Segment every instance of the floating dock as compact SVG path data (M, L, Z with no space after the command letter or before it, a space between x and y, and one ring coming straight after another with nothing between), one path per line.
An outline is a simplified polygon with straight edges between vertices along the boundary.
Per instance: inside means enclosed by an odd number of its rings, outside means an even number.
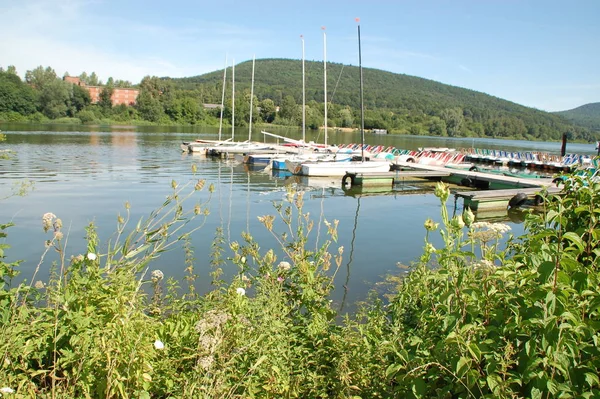
M397 166L404 168L420 171L426 171L449 172L449 176L442 180L460 185L483 189L529 188L530 187L539 188L552 186L553 183L551 178L545 178L531 179L474 171L458 169L452 169L441 166L427 165L408 162L398 162Z
M507 209L511 200L518 206L528 203L536 206L542 204L542 198L540 193L544 190L549 194L558 194L563 190L558 187L548 187L544 188L539 187L535 188L525 188L497 190L468 191L456 192L453 194L459 198L463 198L463 204L464 208L469 208L474 211L489 210Z
M433 179L440 180L444 177L448 177L452 173L448 170L440 171L423 170L419 171L412 170L408 171L399 170L385 173L353 173L347 172L342 179L342 187L364 186L365 187L383 186L392 187L396 184L417 179Z

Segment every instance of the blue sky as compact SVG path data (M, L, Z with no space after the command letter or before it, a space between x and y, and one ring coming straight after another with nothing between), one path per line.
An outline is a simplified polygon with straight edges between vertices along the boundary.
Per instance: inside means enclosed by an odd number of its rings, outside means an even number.
M181 77L201 74L223 68L226 55L237 63L255 58L302 58L300 34L305 37L306 59L322 61L323 57L323 26L327 28L327 61L358 65L358 57L355 17L360 17L363 66L422 77L483 92L521 104L549 111L570 109L587 103L600 101L600 0L425 0L421 1L381 0L264 1L260 0L165 0L0 0L0 66L15 65L20 75L40 65L53 67L59 75L95 71L104 82L109 76L138 83L145 75Z

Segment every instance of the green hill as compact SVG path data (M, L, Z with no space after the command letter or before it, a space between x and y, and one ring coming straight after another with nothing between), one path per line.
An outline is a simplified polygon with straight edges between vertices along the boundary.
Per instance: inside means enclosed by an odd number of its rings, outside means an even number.
M427 79L363 67L364 88L365 128L384 128L396 133L529 139L534 140L559 140L563 133L569 133L572 139L591 141L598 139L589 130L575 125L560 116L524 106L479 92L448 85ZM283 107L289 95L297 105L302 102L302 69L301 60L279 59L256 60L254 93L258 100L272 99L276 105ZM328 110L333 124L340 126L339 114L344 108L352 111L355 126L360 105L359 90L359 67L328 62L327 67L328 99L330 104ZM219 103L223 74L222 70L198 76L170 80L177 89L211 91L213 101ZM306 61L306 100L310 108L323 108L323 62ZM250 91L252 62L248 61L235 66L236 91ZM231 67L228 73L228 88L230 88Z
M555 112L555 114L559 115L571 121L576 124L589 128L596 131L600 131L600 102L596 103L586 104L576 108L570 110Z

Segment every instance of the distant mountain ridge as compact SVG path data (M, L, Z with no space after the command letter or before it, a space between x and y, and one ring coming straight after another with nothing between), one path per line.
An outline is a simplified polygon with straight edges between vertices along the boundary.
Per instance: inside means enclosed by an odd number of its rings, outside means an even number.
M413 76L369 68L363 68L364 86L364 100L366 112L366 127L387 129L399 133L459 136L471 136L541 140L558 140L568 131L574 139L593 141L597 138L587 130L580 127L558 115L527 107L483 93ZM258 100L271 99L277 105L282 105L286 96L291 96L298 105L302 98L302 60L282 59L256 59L254 92ZM359 67L334 63L327 63L327 76L329 109L349 107L356 113L360 106L359 91ZM323 63L316 61L306 61L306 103L313 101L322 106L324 96L323 81ZM203 86L211 88L215 93L222 84L223 69L202 75L184 78L170 79L177 88L193 90ZM246 61L235 66L236 91L250 90L253 62ZM230 87L231 69L228 73L228 87Z
M571 121L576 124L589 128L596 131L600 131L600 102L592 103L586 104L570 110L555 112L555 114L559 115Z

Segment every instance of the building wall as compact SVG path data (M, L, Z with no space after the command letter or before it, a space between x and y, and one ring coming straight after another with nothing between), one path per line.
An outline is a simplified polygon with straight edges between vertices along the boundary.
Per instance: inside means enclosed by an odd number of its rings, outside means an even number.
M122 104L129 105L135 105L139 91L138 89L128 88L114 88L111 98L113 107L114 106ZM68 82L78 85L87 89L90 95L92 104L98 103L100 99L100 94L103 88L102 86L88 86L77 77L65 76L63 79Z

